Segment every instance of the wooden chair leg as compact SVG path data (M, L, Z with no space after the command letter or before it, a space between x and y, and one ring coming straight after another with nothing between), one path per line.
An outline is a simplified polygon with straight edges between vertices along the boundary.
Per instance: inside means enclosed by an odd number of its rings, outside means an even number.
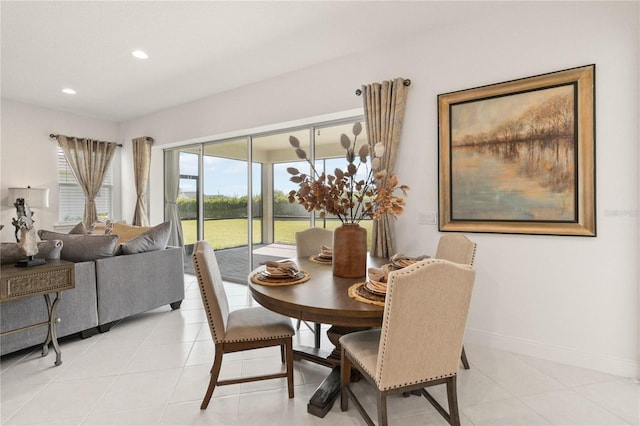
M453 426L459 426L460 424L459 409L458 411L456 375L449 379L446 384L447 392L447 396L449 408L449 423Z
M320 348L321 344L321 324L319 323L315 323L314 326L314 344L315 348Z
M347 357L343 348L341 351L341 369L340 373L341 381L340 389L341 407L341 411L348 411L348 396L346 387L349 385L351 376L351 360Z
M470 369L469 363L467 358L465 350L463 345L461 355L461 359L464 369Z
M285 346L287 345L280 345L281 361L284 365L285 364L287 357L285 357Z
M294 366L293 359L293 345L292 338L289 338L285 346L286 350L286 357L285 355L286 363L287 377L288 395L289 399L294 397L294 393L293 364Z
M382 391L377 391L377 401L378 423L379 426L388 426L387 417L387 410L386 393Z
M201 405L200 409L206 409L208 406L211 397L216 386L222 363L223 352L221 348L216 347L214 361L211 371L209 385L204 398Z

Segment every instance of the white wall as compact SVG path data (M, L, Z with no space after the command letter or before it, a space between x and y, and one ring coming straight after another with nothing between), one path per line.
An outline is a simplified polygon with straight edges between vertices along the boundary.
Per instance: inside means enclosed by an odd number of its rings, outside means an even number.
M49 188L49 209L34 209L35 229L53 229L58 220L57 142L48 136L53 133L116 142L120 142L120 124L31 106L2 99L1 108L2 120L0 146L0 203L0 223L5 225L0 234L0 241L15 241L14 227L10 224L16 213L15 208L7 206L8 187L25 187L29 185L35 188ZM116 216L120 216L120 148L113 159L114 175L114 211Z
M425 32L394 46L386 46L160 112L122 124L122 182L131 182L131 138L144 135L155 138L151 184L151 223L162 221L162 147L272 124L359 108L362 100L353 93L362 84L401 76L412 79L397 169L401 182L411 185L406 213L397 222L397 249L407 253L434 253L439 236L436 225L418 225L418 212L437 210L437 121L436 98L438 94L595 63L596 67L596 152L598 237L577 237L477 234L469 236L478 243L477 275L466 340L625 376L640 377L638 286L638 198L640 190L638 171L639 12L637 2L486 2L486 16L477 16L475 21ZM19 148L11 148L11 158L5 158L5 128L9 119L3 110L2 190L6 191L8 177L23 170L17 165ZM133 185L123 185L121 217L130 220L135 200ZM45 125L38 135L47 142L50 131L83 135L101 133L92 129L60 129ZM39 174L32 185L51 184L54 175ZM13 134L33 124L40 126L41 113L33 120L24 120ZM110 126L96 122L96 128L106 133Z

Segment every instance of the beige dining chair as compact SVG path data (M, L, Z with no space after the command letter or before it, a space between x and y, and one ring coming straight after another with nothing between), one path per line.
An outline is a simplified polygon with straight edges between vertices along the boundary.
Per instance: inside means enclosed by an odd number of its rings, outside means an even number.
M296 249L296 253L298 257L308 257L319 253L322 245L330 247L332 246L333 236L333 231L322 228L314 227L295 233ZM316 348L320 348L321 342L321 324L316 322L312 328L305 320L305 324L314 334L314 345ZM302 320L297 319L296 329L300 329Z
M289 398L294 398L293 369L293 348L292 337L295 333L290 318L281 315L259 306L230 311L224 285L214 252L209 243L205 241L198 241L194 247L192 258L215 349L215 354L212 368L210 372L210 382L200 408L206 409L216 386L235 384L253 381L280 378L286 378ZM223 380L218 380L224 354L241 351L262 348L280 345L281 361L286 364L286 372L280 373Z
M388 287L381 328L351 333L340 337L341 351L341 410L346 412L350 398L368 425L374 424L350 386L353 367L376 388L378 426L387 425L387 395L394 393L417 393L425 397L451 425L460 425L457 400L456 381L464 331L474 282L475 272L470 266L439 259L428 259L389 274ZM424 388L446 383L448 412Z
M298 257L305 257L314 255L320 253L321 246L325 245L331 248L333 240L333 231L326 229L317 227L313 227L295 233L296 249L296 253Z
M436 251L435 258L440 259L445 259L456 263L467 264L473 267L477 248L477 244L464 235L458 234L447 234L442 236L441 235ZM461 356L461 361L465 369L469 369L470 367L466 354L466 352L463 345Z

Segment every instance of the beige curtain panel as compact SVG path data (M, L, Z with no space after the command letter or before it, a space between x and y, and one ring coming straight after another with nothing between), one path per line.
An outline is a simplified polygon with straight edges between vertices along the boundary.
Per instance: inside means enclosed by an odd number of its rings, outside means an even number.
M180 179L179 158L180 153L178 149L164 151L164 183L165 219L171 222L171 228L168 245L178 247L184 247L183 233L181 220L177 205L177 200L180 191L179 184Z
M136 226L149 226L148 204L147 206L151 158L151 149L154 140L150 137L141 137L132 139L133 158L134 168L134 175L137 198L132 224Z
M370 148L373 152L373 146L380 141L385 147L385 151L381 161L381 167L390 173L394 172L394 167L401 134L406 102L407 87L410 81L403 78L396 78L395 80L363 85L362 89L366 126ZM388 257L395 253L394 245L392 217L383 216L380 220L374 221L372 234L371 249L371 256Z
M118 144L111 142L106 142L88 139L57 135L57 141L62 149L72 171L83 190L85 197L85 204L83 220L84 224L88 227L98 220L95 201L95 198L99 192Z

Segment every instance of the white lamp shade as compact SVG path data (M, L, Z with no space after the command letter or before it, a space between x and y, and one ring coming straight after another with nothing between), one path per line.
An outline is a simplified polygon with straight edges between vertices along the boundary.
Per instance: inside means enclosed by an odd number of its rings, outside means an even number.
M28 188L8 188L9 192L8 199L8 206L13 207L16 199L23 198L26 204L31 208L49 208L49 189L26 187Z

